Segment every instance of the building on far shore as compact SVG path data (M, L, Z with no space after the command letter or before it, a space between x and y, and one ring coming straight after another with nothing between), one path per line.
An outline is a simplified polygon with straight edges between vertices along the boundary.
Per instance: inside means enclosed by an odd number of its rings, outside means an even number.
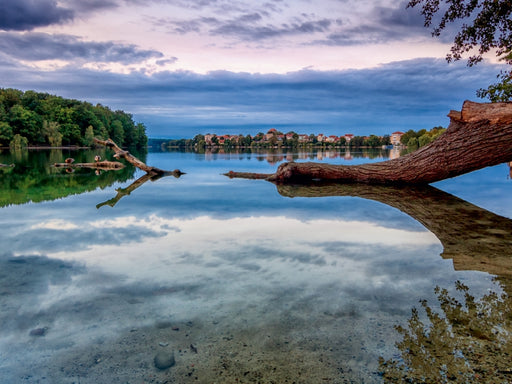
M397 132L393 132L390 137L390 141L393 146L396 146L401 145L400 139L404 134L404 133L400 131L395 131Z
M197 135L192 139L171 140L168 144L169 147L181 147L185 146L202 147L214 147L218 146L237 147L249 147L253 146L270 147L291 147L299 145L303 146L307 145L323 147L357 146L378 147L387 146L391 143L395 146L399 145L403 132L395 132L390 136L359 136L349 133L339 136L335 135L317 134L298 134L292 131L288 132L284 134L275 128L271 128L265 133L261 132L254 136L241 134L235 135L226 134L220 135L209 133L202 135Z

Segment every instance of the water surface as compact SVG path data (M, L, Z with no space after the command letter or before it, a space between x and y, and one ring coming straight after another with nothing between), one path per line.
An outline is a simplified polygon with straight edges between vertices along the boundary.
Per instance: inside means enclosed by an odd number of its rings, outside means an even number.
M0 163L17 163L15 168L0 169L1 201L0 250L0 376L7 382L48 383L139 383L143 382L256 383L391 383L394 376L417 374L448 380L445 366L461 371L460 365L445 363L451 358L473 368L474 379L485 362L470 359L469 348L503 345L484 366L503 382L511 382L498 354L510 348L510 319L501 321L500 330L484 315L468 321L472 326L453 348L439 348L427 373L406 357L411 345L401 348L406 330L415 307L429 336L435 333L420 300L449 320L438 286L465 306L464 287L478 300L493 302L487 309L495 318L508 308L510 287L512 185L506 164L490 168L418 190L328 185L278 187L262 180L233 180L221 175L229 170L271 173L285 159L351 164L385 159L389 154L379 152L363 158L360 153L342 154L211 153L151 152L142 159L156 167L187 172L181 178L169 177L132 184L144 174L129 167L119 172L74 171L56 170L49 165L71 155L84 161L94 157L94 152L61 153L57 152L0 153ZM174 357L173 366L162 370L155 366L155 356ZM490 291L506 297L491 300ZM416 339L421 351L429 350ZM500 343L490 339L499 333Z

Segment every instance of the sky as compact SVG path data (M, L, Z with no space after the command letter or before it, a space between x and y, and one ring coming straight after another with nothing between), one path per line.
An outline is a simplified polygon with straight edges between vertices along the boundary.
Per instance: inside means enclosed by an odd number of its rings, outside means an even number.
M447 64L445 58L457 26L450 26L440 38L433 38L429 29L424 27L419 8L407 9L407 1L381 0L270 0L259 2L239 0L0 0L0 87L43 92L104 105L131 113L135 121L145 123L149 137L192 137L198 133L255 133L275 127L285 132L370 135L449 125L447 114L451 109L460 109L465 99L477 100L475 91L494 82L501 68L491 57L477 66L467 67L464 61Z

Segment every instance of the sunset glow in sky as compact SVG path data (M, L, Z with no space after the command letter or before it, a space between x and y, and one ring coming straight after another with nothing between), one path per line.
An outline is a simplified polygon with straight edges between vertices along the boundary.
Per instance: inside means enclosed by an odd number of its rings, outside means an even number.
M464 99L475 99L475 90L494 81L500 66L489 61L470 69L462 62L448 65L444 59L456 28L451 28L439 39L434 39L424 25L418 9L406 9L407 1L379 0L269 0L265 2L242 0L3 0L0 4L0 87L40 91L102 104L134 114L135 120L146 123L149 135L183 137L218 129L255 133L272 125L299 132L322 131L384 134L397 129L418 129L447 124L446 115L450 109L460 108Z

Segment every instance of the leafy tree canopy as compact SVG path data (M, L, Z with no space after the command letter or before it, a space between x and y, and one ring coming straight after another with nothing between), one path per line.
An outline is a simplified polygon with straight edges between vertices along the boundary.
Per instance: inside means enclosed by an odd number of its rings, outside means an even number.
M91 145L93 136L105 139L111 136L119 145L142 148L146 146L147 138L144 125L134 123L131 115L122 111L113 111L106 107L99 104L95 106L89 103L33 91L22 91L14 89L0 89L0 146L9 146L16 148L26 145L48 145L54 147L64 145Z
M468 61L469 66L479 63L485 53L494 52L498 58L508 64L512 64L512 2L508 0L409 0L407 8L421 6L421 13L424 17L426 27L432 27L432 34L437 37L451 22L462 21L462 25L455 37L450 52L446 57L449 62L462 59L465 54L469 54ZM487 89L481 89L477 91L477 95L483 98L487 97L492 101L507 101L512 99L512 86L511 82L512 70L502 71L498 76L499 82L492 85Z

